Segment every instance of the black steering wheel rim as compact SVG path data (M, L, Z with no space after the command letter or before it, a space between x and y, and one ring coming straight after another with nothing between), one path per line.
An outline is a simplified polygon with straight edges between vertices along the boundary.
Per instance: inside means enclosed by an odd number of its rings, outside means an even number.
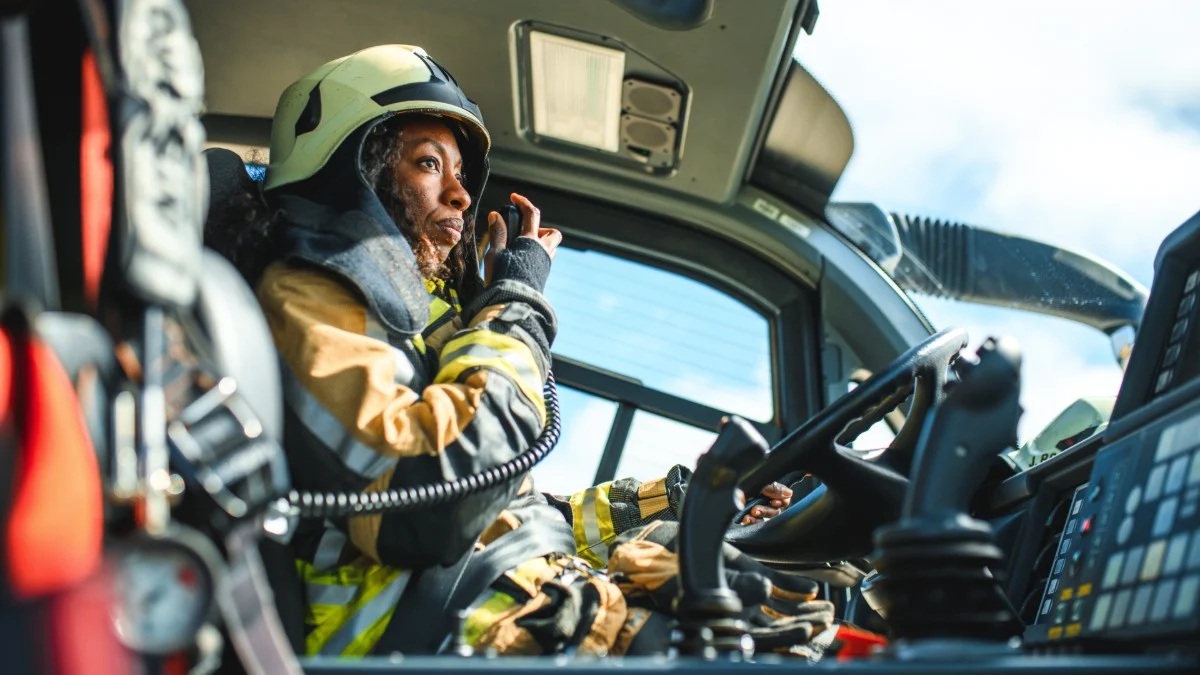
M908 487L907 474L926 413L942 399L951 362L969 341L965 329L951 328L937 332L910 349L855 388L826 407L775 445L762 463L743 477L740 486L748 497L757 496L766 485L790 474L809 473L821 480L822 485L772 519L751 525L731 527L726 536L727 541L764 562L791 563L827 562L865 556L870 550L870 537L876 526L897 518ZM911 394L913 399L906 422L886 451L872 461L839 444L839 440L852 440ZM803 547L795 546L798 540L805 540Z

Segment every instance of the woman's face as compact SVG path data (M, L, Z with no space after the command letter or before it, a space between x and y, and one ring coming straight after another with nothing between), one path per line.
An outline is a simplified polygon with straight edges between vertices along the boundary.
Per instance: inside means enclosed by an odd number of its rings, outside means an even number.
M471 205L470 196L463 184L463 162L455 136L447 125L435 119L418 118L403 125L401 149L391 171L404 205L409 232L419 240L419 246L413 245L423 272L427 275L444 265L454 247L461 239L464 227L464 214Z

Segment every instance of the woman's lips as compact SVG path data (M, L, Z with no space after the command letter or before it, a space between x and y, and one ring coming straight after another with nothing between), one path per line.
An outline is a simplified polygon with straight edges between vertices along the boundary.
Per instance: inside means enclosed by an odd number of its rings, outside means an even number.
M463 220L451 218L438 221L436 224L452 242L456 243L461 237L463 226Z

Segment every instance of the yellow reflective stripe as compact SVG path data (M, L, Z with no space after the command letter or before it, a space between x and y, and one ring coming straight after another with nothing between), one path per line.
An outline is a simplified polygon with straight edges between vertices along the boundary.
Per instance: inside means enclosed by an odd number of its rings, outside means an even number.
M502 619L505 614L518 604L516 600L507 594L499 591L494 591L491 596L468 615L463 626L463 636L467 644L475 646L489 628Z
M419 334L412 337L413 344L417 351L419 353L423 355L426 351L426 345L423 336Z
M577 554L597 569L602 569L607 566L608 552L608 544L617 536L612 519L609 493L612 483L608 482L572 495L570 499L573 519L573 531L577 548Z
M297 568L308 594L307 622L312 628L306 638L306 653L310 655L363 656L370 654L384 631L397 603L411 576L409 571L377 565L352 564L321 572L307 562L297 560Z
M435 382L439 384L455 382L463 372L477 368L485 368L498 371L515 384L521 392L534 408L538 415L540 423L544 424L546 419L545 404L540 395L540 391L530 386L505 360L496 358L491 359L465 355L455 358L454 362L440 372Z
M459 335L447 343L442 350L442 366L434 383L454 383L464 371L478 366L497 370L512 380L535 407L543 424L546 416L544 402L541 395L542 374L535 362L529 347L518 339L485 330L475 329Z
M443 316L452 309L451 306L439 297L434 297L429 304L430 317L426 325L429 326L434 324Z
M431 324L437 320L448 309L454 309L456 312L461 313L461 306L458 299L457 292L452 288L449 289L450 303L448 303L437 294L439 290L445 288L445 282L441 279L427 279L424 280L424 284L427 291L431 296L429 308L431 317L427 325Z

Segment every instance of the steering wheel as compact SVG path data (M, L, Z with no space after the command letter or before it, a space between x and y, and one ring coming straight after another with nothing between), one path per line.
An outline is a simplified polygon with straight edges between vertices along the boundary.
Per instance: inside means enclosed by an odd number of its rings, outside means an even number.
M758 495L767 484L808 473L823 483L775 517L755 524L731 527L725 537L728 542L763 562L779 565L819 563L865 557L872 548L871 536L878 526L898 518L909 482L907 476L926 413L943 398L951 362L968 343L965 329L953 328L938 332L912 348L778 442L762 463L747 474L740 486L746 495ZM845 446L912 394L913 398L906 421L888 448L876 458L867 460L862 452ZM750 507L761 501L752 501L734 518L737 523Z

